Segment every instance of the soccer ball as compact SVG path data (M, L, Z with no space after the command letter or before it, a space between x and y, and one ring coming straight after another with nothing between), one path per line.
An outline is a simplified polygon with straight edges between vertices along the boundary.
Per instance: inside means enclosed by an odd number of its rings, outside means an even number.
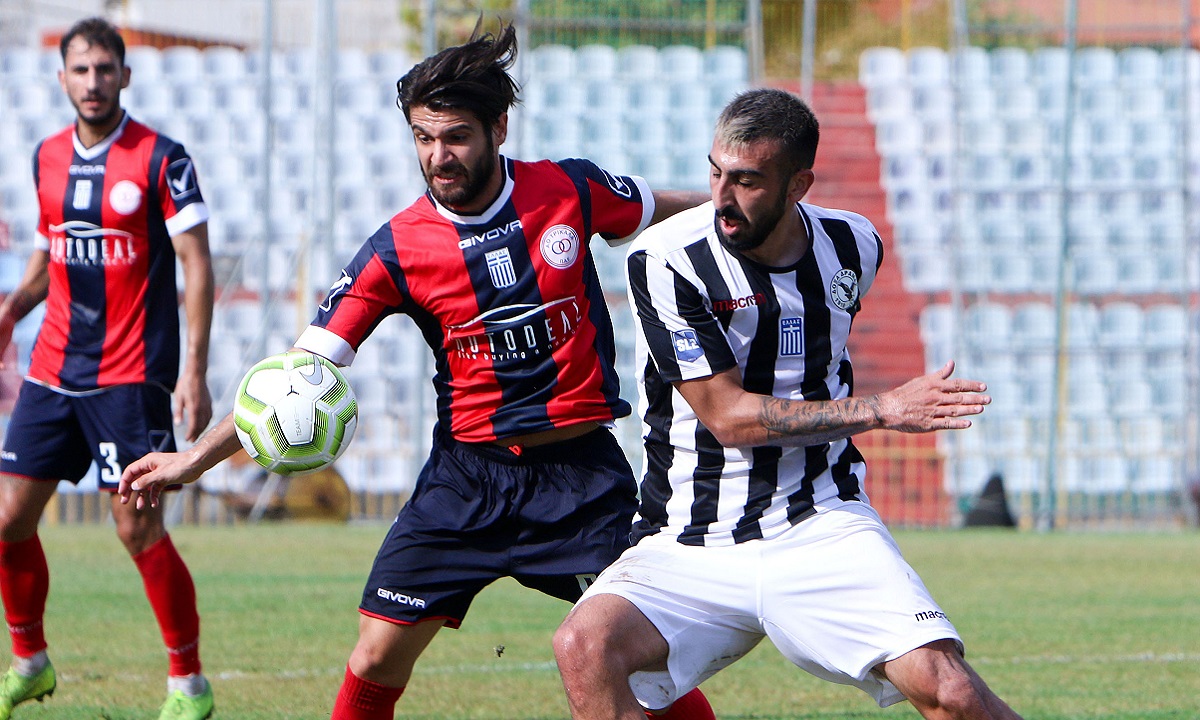
M264 359L251 368L241 381L234 402L234 420L237 435L243 447L254 460L269 471L283 475L298 475L316 471L334 462L349 445L357 426L358 408L352 388L340 370L327 359L307 352L290 351Z

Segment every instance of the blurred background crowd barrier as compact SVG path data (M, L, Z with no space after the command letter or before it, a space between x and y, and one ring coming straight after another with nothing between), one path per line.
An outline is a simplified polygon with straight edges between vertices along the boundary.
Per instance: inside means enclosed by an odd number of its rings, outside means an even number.
M124 103L134 116L185 144L193 156L212 215L210 234L220 284L209 374L219 416L228 411L237 381L253 360L289 347L338 271L367 236L425 190L409 134L395 103L397 80L418 58L467 38L477 22L515 21L523 44L517 74L523 88L503 153L523 159L587 156L609 170L642 175L656 188L706 188L712 125L721 107L739 91L759 83L785 87L808 97L823 125L812 202L862 212L885 237L886 265L855 327L856 393L882 391L955 357L961 375L987 380L995 402L969 431L928 437L871 432L857 440L869 461L868 491L887 521L899 526L959 525L989 477L999 476L1021 527L1177 527L1196 521L1198 225L1196 188L1200 179L1200 3L1193 0L994 1L936 0L467 0L413 3L396 0L55 0L4 0L0 15L0 294L10 291L19 279L37 227L29 158L38 140L71 122L72 110L57 83L59 36L77 18L102 13L123 27L133 76ZM358 435L329 482L264 478L244 463L226 463L206 476L175 512L177 520L205 522L314 514L303 508L328 505L337 518L389 517L406 495L427 452L433 414L430 353L411 322L383 322L349 371L364 413ZM633 401L633 327L624 293L621 252L599 245L595 252L616 325L623 394ZM94 517L87 481L50 516L65 522ZM19 325L12 359L24 370L40 313ZM635 468L640 462L640 425L631 418L617 428ZM21 376L0 377L0 413L10 409Z

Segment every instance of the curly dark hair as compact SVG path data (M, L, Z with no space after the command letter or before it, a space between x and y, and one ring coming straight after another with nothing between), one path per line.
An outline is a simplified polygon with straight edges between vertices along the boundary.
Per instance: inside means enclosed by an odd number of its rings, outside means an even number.
M406 119L411 121L410 113L412 106L423 106L432 110L455 109L470 111L489 129L495 125L501 115L517 102L518 85L508 73L515 61L517 52L516 32L512 24L503 26L498 36L488 33L482 34L478 25L466 44L446 49L426 59L415 66L397 82L398 103Z
M71 41L77 37L81 37L88 42L89 46L95 45L103 48L111 52L115 55L121 66L124 66L125 52L125 43L117 28L104 18L98 17L94 17L77 21L62 37L60 43L60 55L65 63L68 47Z

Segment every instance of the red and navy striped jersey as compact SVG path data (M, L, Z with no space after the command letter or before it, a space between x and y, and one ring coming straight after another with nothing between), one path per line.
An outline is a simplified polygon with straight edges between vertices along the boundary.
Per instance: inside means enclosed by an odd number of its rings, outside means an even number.
M435 354L438 424L462 442L484 442L591 421L608 422L630 413L629 404L620 398L612 327L588 241L594 233L611 240L636 234L647 226L655 208L652 195L642 178L613 175L584 160L524 162L501 158L506 180L498 198L479 216L462 216L440 205L428 193L376 231L342 273L296 346L348 366L361 343L388 314L409 314Z
M44 319L32 352L29 379L66 392L86 392L121 384L155 382L173 390L179 371L180 339L175 254L170 238L208 220L208 211L201 196L192 161L181 145L126 116L119 127L98 145L84 149L71 126L41 141L33 156L33 173L40 206L38 249L48 251L50 284Z
M882 243L873 225L859 214L801 203L796 206L811 242L807 253L791 267L766 267L723 247L714 227L715 210L711 202L673 216L643 234L630 248L627 263L630 302L639 328L636 363L645 443L640 509L633 528L633 540L660 532L684 544L717 546L776 536L813 514L818 506L833 499L868 501L863 488L865 460L849 438L807 447L722 447L679 392L676 384L738 368L745 391L799 401L839 400L853 394L853 373L847 344L852 324L882 262Z

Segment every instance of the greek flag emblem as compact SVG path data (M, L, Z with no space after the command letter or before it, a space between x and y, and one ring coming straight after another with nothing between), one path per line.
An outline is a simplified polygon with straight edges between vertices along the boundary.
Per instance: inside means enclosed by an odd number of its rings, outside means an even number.
M516 278L515 269L508 248L501 248L487 253L485 257L492 283L497 289L510 287L516 284Z
M780 322L780 356L799 356L804 354L803 318L782 318Z

